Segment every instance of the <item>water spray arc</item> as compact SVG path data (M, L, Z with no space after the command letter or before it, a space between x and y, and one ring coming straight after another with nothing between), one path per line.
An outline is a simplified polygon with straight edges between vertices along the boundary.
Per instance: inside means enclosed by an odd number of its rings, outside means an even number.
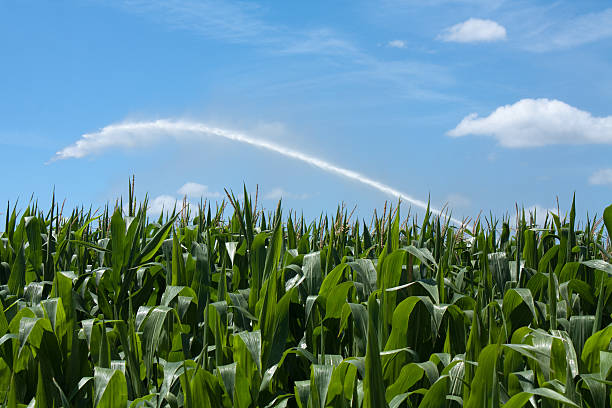
M412 197L385 184L370 178L352 170L337 166L326 161L271 142L259 139L237 132L210 126L197 122L185 121L157 120L144 122L133 122L110 125L95 133L85 134L74 144L60 150L52 160L58 160L72 158L80 158L110 147L121 147L132 148L158 141L165 137L173 138L179 140L197 139L207 135L219 137L265 149L311 165L328 173L335 174L371 187L381 192L407 202L422 209L427 209L427 203ZM442 215L441 210L430 208L431 213ZM462 224L460 220L450 217L450 221L458 225Z

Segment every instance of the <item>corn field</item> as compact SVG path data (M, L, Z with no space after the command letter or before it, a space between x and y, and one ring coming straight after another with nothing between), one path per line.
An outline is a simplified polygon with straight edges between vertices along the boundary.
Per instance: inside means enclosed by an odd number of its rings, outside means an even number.
M603 407L611 405L612 363L612 257L609 238L612 233L612 205L599 216L577 223L574 202L567 214L550 214L542 226L535 226L530 215L518 210L516 220L485 218L457 226L428 210L421 221L389 207L369 220L354 220L345 208L310 222L292 212L283 213L280 202L275 211L263 212L247 191L238 199L232 192L218 207L206 205L166 212L154 220L147 216L147 200L136 202L131 184L127 202L105 207L98 213L80 208L70 212L54 201L46 212L33 202L23 211L9 204L0 244L0 405L11 407L394 407Z

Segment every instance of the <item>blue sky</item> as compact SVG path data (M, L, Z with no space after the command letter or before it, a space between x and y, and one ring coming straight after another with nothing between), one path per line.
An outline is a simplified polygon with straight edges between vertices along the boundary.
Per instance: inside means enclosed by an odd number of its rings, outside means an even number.
M286 207L301 210L309 217L334 210L341 201L364 218L400 192L416 212L429 195L437 209L448 203L457 219L478 214L480 210L501 215L512 211L515 204L542 209L555 208L557 195L564 210L576 191L578 213L601 213L612 197L612 4L606 1L566 1L402 0L318 2L151 0L13 1L0 2L0 171L4 174L0 199L26 203L32 193L44 203L50 200L52 189L70 205L100 205L126 193L128 176L135 173L137 195L148 193L155 208L186 195L195 203L201 195L214 201L223 198L223 188L241 190L244 181L252 192L259 184L260 204L271 209L281 195ZM312 163L314 158L337 170ZM254 143L235 140L238 134Z

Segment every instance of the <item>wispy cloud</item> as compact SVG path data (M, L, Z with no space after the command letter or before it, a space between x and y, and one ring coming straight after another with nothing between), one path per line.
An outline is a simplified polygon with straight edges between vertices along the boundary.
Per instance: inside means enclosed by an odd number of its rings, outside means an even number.
M446 133L452 137L460 137L468 135L481 135L491 137L497 140L500 145L511 148L532 147L559 144L612 144L612 116L602 117L595 117L590 113L571 106L559 100L539 99L524 99L513 104L499 107L487 117L480 117L475 113L468 115L453 129Z
M327 79L337 83L338 80L376 81L380 84L392 83L400 94L413 98L437 100L452 100L445 91L434 89L440 80L444 81L449 75L449 71L438 65L432 64L419 64L414 61L389 61L381 60L357 45L344 35L329 27L315 27L294 29L283 25L266 22L267 9L252 3L234 1L214 2L210 0L199 1L189 0L150 1L138 0L111 0L112 4L131 14L140 16L154 22L171 28L189 31L210 38L231 43L247 44L276 57L290 57L300 55L333 56L333 66L323 74L312 75L306 79L310 84L315 83L322 85ZM389 46L400 47L400 40L394 40ZM301 86L298 81L284 86ZM423 69L411 69L416 65L421 65Z
M320 28L292 29L283 25L273 24L266 21L267 9L253 2L227 0L223 1L201 0L112 0L108 3L128 13L139 16L155 23L177 30L189 31L206 37L231 43L240 43L265 47L266 51L281 54L335 54L355 51L353 45L337 36L330 28Z
M222 195L218 192L209 191L208 186L193 182L186 182L177 192L178 194L189 197L194 198L208 197L212 198L221 196Z
M590 184L595 185L605 185L612 184L612 168L607 168L598 170L591 175L588 180Z
M269 41L276 31L274 27L265 23L262 17L263 11L256 3L242 1L180 0L112 0L107 3L123 10L131 14L137 15L173 29L192 31L207 37L233 42L264 42Z
M428 8L444 6L444 7L453 6L458 6L462 7L471 6L486 10L493 10L499 8L506 0L383 0L382 3L386 12L391 13L395 13L416 8Z
M604 10L572 17L573 18L559 18L545 25L542 29L538 30L525 40L525 48L532 51L549 51L559 49L565 49L578 46L612 37L612 7Z
M389 41L387 44L388 47L395 48L406 48L406 44L405 41L399 40L396 39L396 40Z
M323 87L334 87L341 83L352 83L357 84L361 87L374 85L378 87L387 86L392 86L395 96L402 98L443 101L456 101L460 98L447 92L457 82L449 67L429 62L407 59L385 60L372 55L346 41L342 40L337 43L335 47L328 47L325 52L329 55L334 55L334 67L325 74L284 83L272 85L285 88L310 89L314 86ZM291 51L296 53L296 48Z
M451 42L467 43L476 42L490 42L504 40L506 39L506 29L496 21L473 18L470 19L447 28L439 37L442 41Z
M283 41L278 43L279 47L276 51L281 54L313 54L324 55L345 56L349 57L361 54L359 49L349 41L343 38L330 28L318 28L288 33L283 37Z

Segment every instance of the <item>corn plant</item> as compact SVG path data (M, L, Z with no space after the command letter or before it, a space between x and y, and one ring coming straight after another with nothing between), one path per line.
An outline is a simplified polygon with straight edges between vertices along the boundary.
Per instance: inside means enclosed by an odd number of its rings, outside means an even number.
M344 206L310 223L292 211L285 217L280 201L275 211L264 212L245 190L241 200L232 193L213 210L209 203L165 212L154 220L147 216L147 199L137 203L131 181L127 207L120 201L97 212L80 208L68 212L54 200L46 213L34 201L20 213L16 205L8 206L0 246L0 404L11 407L354 407L602 407L611 405L612 357L612 270L609 238L612 233L612 207L578 225L573 201L568 215L553 214L539 227L525 211L517 209L516 225L492 217L455 226L447 218L427 212L422 220L400 216L399 207L385 206L382 217L375 213L371 221L353 219Z

